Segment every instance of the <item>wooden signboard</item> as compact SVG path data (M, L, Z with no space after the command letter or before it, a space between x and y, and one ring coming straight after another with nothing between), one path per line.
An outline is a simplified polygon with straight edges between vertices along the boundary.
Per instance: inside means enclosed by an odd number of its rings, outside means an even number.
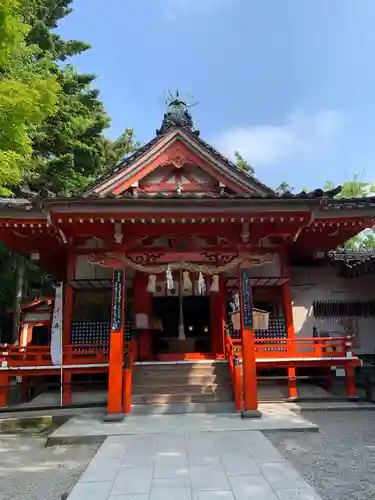
M113 297L112 302L111 325L111 332L120 332L123 330L124 316L123 312L124 294L124 284L125 278L123 270L114 270L113 281Z
M252 301L250 281L250 276L249 269L243 267L240 271L240 275L241 283L240 292L242 295L241 306L242 304L242 326L245 330L253 328L253 320Z

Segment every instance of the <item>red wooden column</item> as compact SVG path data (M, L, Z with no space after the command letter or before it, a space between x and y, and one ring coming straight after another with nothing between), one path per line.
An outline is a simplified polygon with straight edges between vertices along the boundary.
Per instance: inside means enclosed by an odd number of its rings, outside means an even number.
M295 337L294 323L293 318L292 299L291 294L290 281L287 281L282 288L283 300L285 323L287 335L288 340L293 340ZM288 381L289 399L294 400L298 398L297 384L296 373L296 368L291 366L292 367L288 367ZM290 344L291 348L292 346L291 356L295 355L295 344Z
M226 318L227 314L226 307L226 285L225 280L220 276L220 352L225 354L226 336Z
M9 386L8 388L10 378L7 372L3 371L5 372L0 372L0 408L3 408L8 406L8 394Z
M297 385L296 372L296 368L294 367L288 367L288 379L289 399L291 400L295 400L298 398Z
M142 314L146 314L150 321L152 313L152 303L153 295L147 291L148 277L140 272L136 272L134 280L133 305L134 309L134 315ZM153 360L152 339L152 329L143 329L139 331L138 342L138 356L139 360L148 361Z
M119 270L115 269L113 273L112 303L111 322L109 358L108 391L107 413L106 420L121 420L123 417L123 370L124 348L125 305L125 270Z
M347 397L350 401L351 399L356 400L357 398L356 391L355 378L355 374L354 367L351 365L346 365L345 369L346 377Z
M215 355L221 355L224 353L222 319L222 308L223 299L221 287L221 284L218 292L211 292L210 303L210 314L211 336L211 352Z
M244 407L242 413L242 418L258 418L263 415L258 409L257 379L254 336L253 321L252 298L252 293L250 283L250 275L248 267L240 267L239 272L239 286L241 326L242 334L243 379Z
M287 335L288 339L294 339L295 335L293 316L292 301L291 292L290 281L288 281L282 286L283 301L285 320Z

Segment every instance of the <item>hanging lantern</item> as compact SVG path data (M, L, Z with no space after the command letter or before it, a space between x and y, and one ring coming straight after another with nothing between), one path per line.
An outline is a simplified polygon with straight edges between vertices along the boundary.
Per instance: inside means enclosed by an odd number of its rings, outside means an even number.
M174 288L174 283L173 278L172 271L169 265L168 266L166 273L166 276L167 290L170 291Z
M212 283L210 288L210 292L219 292L219 277L218 275L214 275L212 279Z
M184 271L183 274L183 290L184 294L191 294L192 292L192 282L188 271Z
M198 281L198 293L202 295L206 292L206 286L202 271L201 273L200 271Z
M147 288L147 292L152 293L154 294L156 290L156 275L152 275L152 273L149 277Z

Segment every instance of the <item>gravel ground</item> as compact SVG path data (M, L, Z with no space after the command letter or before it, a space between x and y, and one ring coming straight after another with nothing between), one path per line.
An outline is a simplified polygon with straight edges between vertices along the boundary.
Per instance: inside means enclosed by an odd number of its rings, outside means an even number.
M0 435L0 500L60 500L62 495L70 491L98 449L99 445L61 446L44 448L45 437L9 435Z
M375 411L338 411L336 412L307 412L302 415L320 427L320 433L268 433L267 436L278 449L303 475L306 480L315 487L324 500L375 500Z

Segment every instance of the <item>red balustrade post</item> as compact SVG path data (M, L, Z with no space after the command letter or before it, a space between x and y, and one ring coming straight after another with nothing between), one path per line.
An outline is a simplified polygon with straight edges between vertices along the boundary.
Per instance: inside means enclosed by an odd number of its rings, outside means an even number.
M242 382L241 363L239 357L235 353L233 364L233 388L234 392L235 410L238 411L243 411L243 386Z
M296 400L298 397L297 385L296 372L296 368L294 367L288 367L288 379L289 399L292 400Z

